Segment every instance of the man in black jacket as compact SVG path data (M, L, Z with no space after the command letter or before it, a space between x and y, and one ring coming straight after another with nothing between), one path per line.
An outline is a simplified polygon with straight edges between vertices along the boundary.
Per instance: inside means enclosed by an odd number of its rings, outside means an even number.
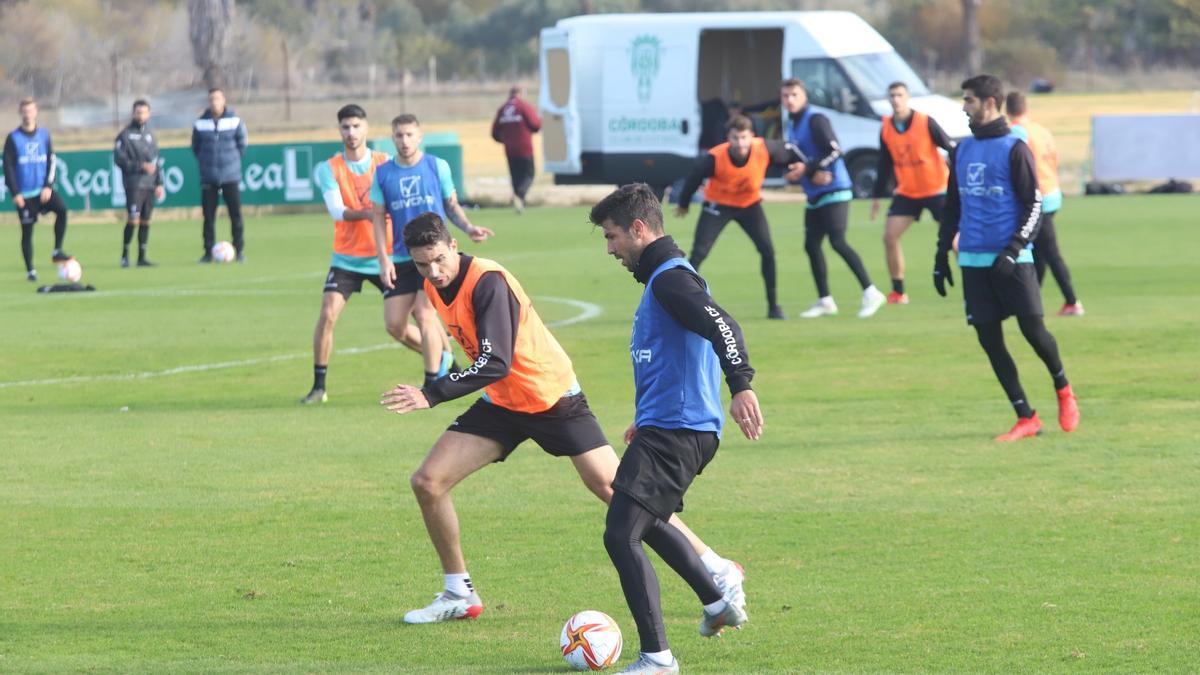
M129 267L129 247L136 227L138 234L138 267L151 267L155 265L146 258L151 215L156 201L164 197L162 170L158 163L159 155L157 143L148 125L151 107L147 101L139 99L133 105L131 123L117 135L114 148L114 164L121 170L126 199L127 219L123 235L123 244L120 267Z

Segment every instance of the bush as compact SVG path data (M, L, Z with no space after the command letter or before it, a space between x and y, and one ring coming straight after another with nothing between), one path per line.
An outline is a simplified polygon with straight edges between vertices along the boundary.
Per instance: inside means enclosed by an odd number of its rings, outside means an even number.
M1061 83L1064 69L1054 48L1029 37L1018 37L987 42L984 49L984 71L996 74L1006 81L1014 84L1021 88L1026 88L1035 77L1041 77L1056 83Z

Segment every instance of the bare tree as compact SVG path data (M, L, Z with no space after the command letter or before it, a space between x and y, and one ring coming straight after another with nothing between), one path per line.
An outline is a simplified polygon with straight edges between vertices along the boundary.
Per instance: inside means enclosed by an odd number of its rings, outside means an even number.
M201 71L206 86L210 89L224 86L223 62L231 41L235 9L235 0L189 0L188 4L190 36L195 64Z
M982 4L982 0L962 0L963 18L963 46L966 69L966 76L970 77L981 73L983 68L983 59L980 28L978 10Z

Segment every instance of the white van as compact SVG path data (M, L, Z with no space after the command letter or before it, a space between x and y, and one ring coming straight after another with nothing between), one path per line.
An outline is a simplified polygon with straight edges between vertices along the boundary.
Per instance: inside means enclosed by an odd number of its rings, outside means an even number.
M590 15L567 18L540 32L540 101L544 167L559 184L618 184L638 180L660 189L687 175L701 149L723 141L723 123L732 104L753 111L758 134L770 137L779 134L778 88L782 78L795 77L805 81L811 105L828 116L842 145L857 197L869 196L874 184L881 116L890 113L886 86L897 80L909 85L912 108L931 114L952 138L968 136L967 120L958 103L932 94L894 48L865 21L852 12L738 12Z

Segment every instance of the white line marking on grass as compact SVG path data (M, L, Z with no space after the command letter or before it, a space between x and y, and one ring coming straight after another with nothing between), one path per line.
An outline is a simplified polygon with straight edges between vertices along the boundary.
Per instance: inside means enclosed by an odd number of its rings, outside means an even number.
M164 377L183 374L291 361L311 357L311 352L304 352L213 363L179 366L163 370L101 375L89 375L31 380L0 382L0 389L20 387L101 382L128 381ZM603 313L599 305L575 299L539 296L537 300L566 304L580 309L580 313L566 319L547 323L548 327L559 327L571 325L592 319ZM390 342L370 346L339 349L334 352L341 357L399 348L399 343Z

